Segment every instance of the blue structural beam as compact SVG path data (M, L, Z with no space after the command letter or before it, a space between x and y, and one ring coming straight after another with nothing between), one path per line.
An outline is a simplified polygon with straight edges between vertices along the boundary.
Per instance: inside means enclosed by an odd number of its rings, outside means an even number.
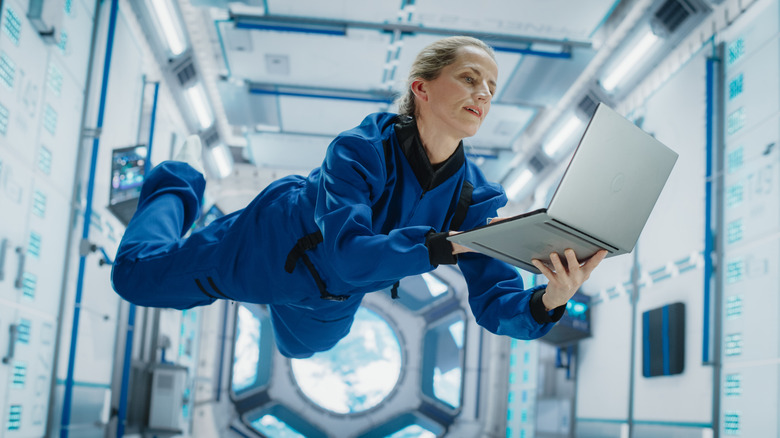
M86 260L86 254L81 254L79 262L76 291L67 372L64 391L60 434L61 438L68 438L71 416L74 380L74 374L80 315ZM98 133L102 128L104 119L111 59L116 26L118 7L118 0L112 0L111 5L105 57L104 61L103 72L96 130ZM93 141L85 208L83 220L82 241L88 241L91 222L92 205L100 137L96 136Z
M134 327L137 308L132 302L129 306L124 355L122 376L120 394L117 427L117 438L122 438L125 430L125 422L127 410L127 397L129 382L132 357L132 351L134 336ZM153 141L159 92L159 82L155 84L152 109L151 114L149 138L147 144L147 158L145 162L144 175L147 175L151 169L151 162Z
M714 92L715 82L715 68L720 60L708 58L706 62L706 147L705 198L704 254L703 309L703 330L702 363L712 363L710 348L711 300L711 289L713 270L713 252L714 234L712 228L713 185L712 181L713 173L713 137L715 110Z

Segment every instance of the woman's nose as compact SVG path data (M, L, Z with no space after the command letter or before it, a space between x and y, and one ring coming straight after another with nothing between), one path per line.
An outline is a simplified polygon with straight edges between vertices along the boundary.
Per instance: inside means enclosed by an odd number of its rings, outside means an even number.
M475 92L478 98L486 100L490 100L492 96L488 85L486 82L482 82L479 86L476 87Z

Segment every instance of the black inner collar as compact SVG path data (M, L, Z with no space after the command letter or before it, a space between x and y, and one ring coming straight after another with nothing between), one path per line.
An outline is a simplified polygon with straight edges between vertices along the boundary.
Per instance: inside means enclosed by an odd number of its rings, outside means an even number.
M436 165L432 165L420 140L416 122L411 116L401 116L395 126L396 135L402 150L414 173L420 185L424 191L430 191L457 173L465 162L465 155L462 140L452 155L443 162Z

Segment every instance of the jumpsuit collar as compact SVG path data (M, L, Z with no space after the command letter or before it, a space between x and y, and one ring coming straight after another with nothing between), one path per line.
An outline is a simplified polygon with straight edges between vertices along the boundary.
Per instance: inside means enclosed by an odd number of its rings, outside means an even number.
M435 169L431 163L420 140L416 122L411 116L400 116L395 126L395 130L398 141L405 156L414 173L417 180L424 191L432 190L456 174L465 163L465 154L462 140L453 154Z

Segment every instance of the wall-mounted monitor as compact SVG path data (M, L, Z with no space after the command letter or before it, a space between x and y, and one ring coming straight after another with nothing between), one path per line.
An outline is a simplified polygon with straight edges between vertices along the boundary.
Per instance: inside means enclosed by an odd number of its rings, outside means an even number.
M112 153L111 176L111 183L109 199L109 210L123 223L127 225L135 212L145 176L145 168L147 157L147 148L144 144L114 149Z

